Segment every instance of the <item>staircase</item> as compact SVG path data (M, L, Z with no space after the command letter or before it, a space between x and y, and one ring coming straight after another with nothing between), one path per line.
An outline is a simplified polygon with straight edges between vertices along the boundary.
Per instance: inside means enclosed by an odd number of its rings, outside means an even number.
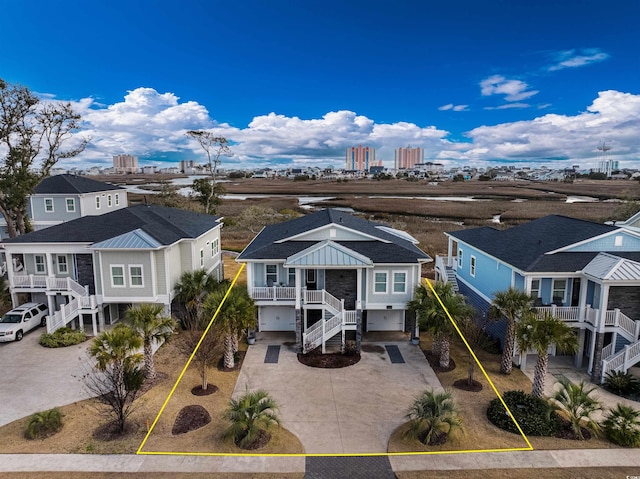
M616 344L611 344L603 349L602 372L601 382L605 380L606 374L613 371L620 372L625 372L632 366L640 361L640 321L634 321L623 313L616 309L612 311L607 311L605 319L605 328L613 326L617 327L618 337Z
M446 270L447 278L447 282L452 284L452 288L455 293L459 293L459 288L456 275L455 270L452 268L447 267Z
M305 291L305 303L310 304L322 304L324 311L323 318L307 329L303 334L303 353L307 353L322 345L322 353L326 353L327 342L339 333L342 333L344 326L344 301L339 300L324 290L319 291ZM340 338L340 346L342 341Z
M50 291L59 291L68 293L74 298L68 303L64 305L52 315L49 315L46 322L47 326L47 332L51 333L65 326L79 315L84 310L95 310L97 307L96 297L93 295L89 295L88 290L75 281L70 278L47 278L47 289Z

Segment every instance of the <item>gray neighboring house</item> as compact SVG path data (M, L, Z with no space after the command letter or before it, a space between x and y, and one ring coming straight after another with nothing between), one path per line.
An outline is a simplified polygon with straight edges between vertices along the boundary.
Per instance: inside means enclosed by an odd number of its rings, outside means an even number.
M306 352L320 346L325 350L327 342L333 338L344 347L345 340L354 340L359 351L362 333L369 331L404 331L410 328L406 317L406 303L413 298L416 286L421 282L421 265L433 260L417 247L417 241L408 234L381 224L374 223L335 209L326 209L284 223L267 226L259 233L238 257L237 261L247 264L247 284L249 293L258 307L258 326L261 331L295 331L298 350Z
M131 304L148 303L164 304L167 314L175 294L174 288L183 272L203 268L216 279L222 279L223 273L220 244L221 217L154 205L140 205L120 209L100 216L86 216L2 242L7 257L8 277L13 307L23 302L21 296L26 295L28 300L48 304L50 313L47 322L48 332L69 324L80 329L89 324L94 335L121 317L125 308ZM20 269L16 272L15 264L20 264Z
M36 231L85 216L99 215L128 207L127 189L81 176L65 174L46 177L36 187L33 194L28 197L28 214L33 230ZM8 237L5 219L0 217L0 239Z

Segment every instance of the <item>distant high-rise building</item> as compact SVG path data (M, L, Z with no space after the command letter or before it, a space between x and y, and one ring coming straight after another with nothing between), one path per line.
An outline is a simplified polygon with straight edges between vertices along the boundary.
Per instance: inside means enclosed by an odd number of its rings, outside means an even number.
M366 146L359 145L358 147L351 147L346 149L346 170L353 171L368 171L370 166L377 165L375 158L375 148Z
M596 168L597 172L604 173L608 177L612 176L613 171L619 170L619 162L616 160L606 159L604 160L599 160Z
M424 149L419 147L413 148L409 145L408 147L404 148L397 148L395 151L395 169L412 169L417 164L424 163Z
M126 154L123 155L117 155L113 156L113 167L115 173L138 173L138 157Z

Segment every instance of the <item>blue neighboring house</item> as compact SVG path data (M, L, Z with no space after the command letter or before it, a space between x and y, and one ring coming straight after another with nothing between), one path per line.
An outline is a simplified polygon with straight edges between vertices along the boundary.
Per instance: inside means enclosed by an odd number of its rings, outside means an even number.
M575 367L581 367L585 361L594 382L601 382L609 371L625 371L640 360L640 214L623 223L614 225L596 223L558 215L551 215L503 231L492 227L481 227L448 233L448 255L436 257L436 278L452 282L481 313L486 313L496 292L514 287L529 293L535 298L534 305L540 311L548 311L577 329L580 348L575 358ZM504 323L493 326L493 333L499 336L504 334ZM526 354L517 355L515 362L526 360Z
M404 331L410 328L406 316L406 303L412 299L416 286L421 282L421 266L433 260L417 247L417 241L407 233L381 224L371 222L335 209L325 209L293 220L265 227L240 254L237 261L246 264L248 292L258 307L258 326L260 331L295 331L297 349L305 353L319 347L325 350L328 341L334 339L344 347L346 340L354 340L359 351L362 333L370 331Z

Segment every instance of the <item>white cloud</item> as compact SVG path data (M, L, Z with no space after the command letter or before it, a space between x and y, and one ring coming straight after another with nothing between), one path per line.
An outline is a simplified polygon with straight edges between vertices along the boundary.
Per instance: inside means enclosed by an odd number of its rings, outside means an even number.
M501 75L493 75L480 82L481 92L482 96L501 95L505 95L505 101L512 102L520 101L538 94L538 90L529 90L530 86L525 82L515 79L508 79Z
M454 105L450 103L439 107L438 110L445 111L450 110L454 108Z
M603 61L609 58L608 54L598 49L586 49L580 50L572 49L559 52L555 54L555 63L548 68L549 71L556 71L568 68L575 68Z
M519 109L528 108L531 106L530 104L518 102L519 103L510 103L502 105L495 107L486 107L483 109L488 110L494 110L515 109Z
M467 104L455 105L451 104L447 104L442 106L438 108L438 110L443 111L452 110L457 112L462 111L469 111L468 105Z

